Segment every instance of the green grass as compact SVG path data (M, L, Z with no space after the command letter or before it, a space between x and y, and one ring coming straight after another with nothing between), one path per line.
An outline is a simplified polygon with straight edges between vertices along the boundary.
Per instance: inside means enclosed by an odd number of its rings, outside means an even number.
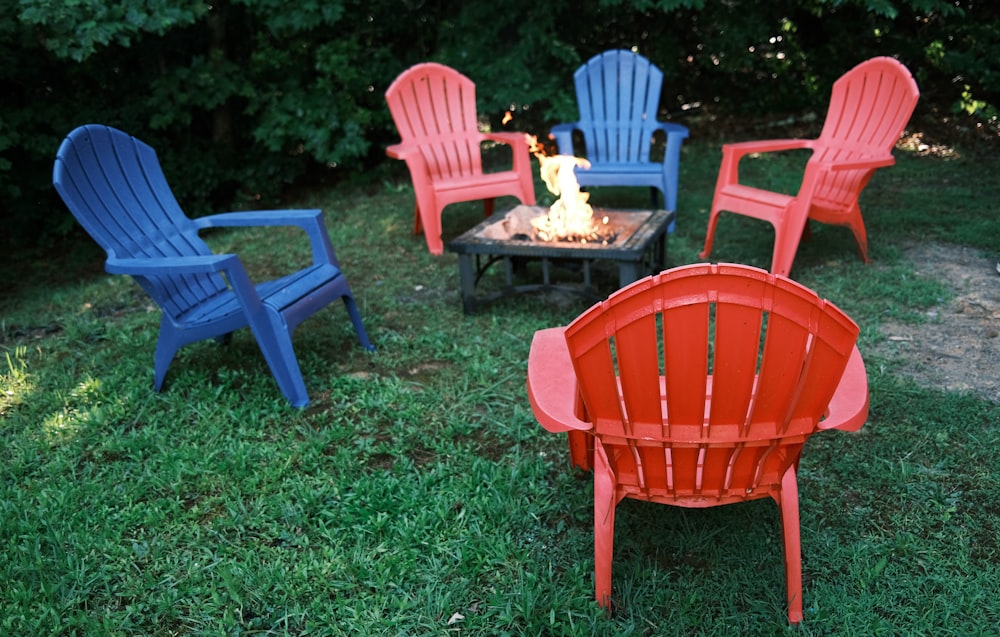
M0 633L14 635L986 635L1000 625L1000 464L1000 405L894 376L892 364L866 354L871 386L871 421L858 433L815 436L804 453L800 479L806 620L798 630L786 625L779 517L769 501L692 511L626 500L619 508L613 578L616 611L606 615L592 599L591 484L568 468L564 437L547 434L533 420L524 389L526 357L533 331L571 321L586 305L573 297L532 295L500 301L469 317L461 313L456 255L430 256L412 230L412 193L395 182L374 190L313 192L293 205L325 208L331 235L378 351L371 355L358 347L342 307L333 306L301 325L294 339L313 402L301 412L284 403L249 333L238 333L227 347L208 342L183 348L161 394L150 390L158 314L130 279L101 275L102 254L91 246L33 268L8 262L0 311L0 425L5 443L0 454ZM866 352L885 317L913 321L951 293L942 283L918 275L900 256L909 241L961 242L998 257L997 160L919 157L901 152L897 166L877 174L863 200L875 264L862 265L846 228L818 228L798 252L793 276L842 306L862 325L862 352ZM720 155L717 145L692 143L684 151L678 232L669 240L672 265L697 261ZM303 234L270 230L215 233L209 240L218 251L239 251L260 275L287 270L309 255ZM768 266L772 234L766 225L724 215L713 258ZM800 157L755 160L746 172L775 187L792 184ZM445 211L446 240L479 220L479 206L460 205ZM645 205L647 193L611 189L593 194L622 205Z

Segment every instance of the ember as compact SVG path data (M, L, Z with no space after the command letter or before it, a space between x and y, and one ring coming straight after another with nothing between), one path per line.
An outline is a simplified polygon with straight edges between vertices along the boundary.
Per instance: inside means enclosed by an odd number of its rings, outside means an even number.
M582 192L573 170L578 166L587 169L591 165L586 159L568 155L547 155L535 136L527 136L530 150L540 162L540 175L548 190L558 197L545 215L541 215L531 220L534 230L532 238L544 242L565 242L609 244L615 240L617 233L608 225L609 219L606 215L599 220L594 219L593 209L588 202L590 193Z

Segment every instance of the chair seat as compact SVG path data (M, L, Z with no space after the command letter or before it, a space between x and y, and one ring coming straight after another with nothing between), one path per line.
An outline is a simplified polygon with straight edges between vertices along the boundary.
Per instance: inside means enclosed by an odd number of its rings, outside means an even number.
M737 184L730 184L720 190L718 196L730 199L757 203L778 210L784 209L794 200L793 196L785 194Z
M283 277L258 284L256 288L262 302L279 313L329 282L342 275L338 267L328 264L318 264ZM205 325L228 319L235 314L243 314L243 309L237 296L231 289L227 290L196 305L183 315L175 318L179 325L190 327Z
M434 190L438 192L457 191L467 191L468 200L479 198L476 191L495 188L509 188L510 183L517 183L521 176L511 171L504 171L492 173L483 173L478 175L453 179L444 178L435 180L433 186Z

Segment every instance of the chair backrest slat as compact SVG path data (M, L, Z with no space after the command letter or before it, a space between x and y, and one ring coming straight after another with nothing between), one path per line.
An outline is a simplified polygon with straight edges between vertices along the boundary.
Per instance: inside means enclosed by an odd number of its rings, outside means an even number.
M430 174L445 179L455 179L482 174L480 142L481 134L478 129L475 84L467 77L455 70L440 64L427 62L415 65L398 76L386 91L386 101L403 143L419 144Z
M813 161L851 160L885 155L890 152L904 130L919 98L919 90L908 69L895 59L888 57L876 57L861 63L846 73L834 83L824 125L816 144ZM875 169L841 170L826 174L823 182L817 186L816 199L843 207L852 205L873 174Z
M54 184L70 210L81 224L110 257L127 258L148 258L210 255L210 249L198 235L194 223L184 214L170 189L155 152L151 147L121 131L102 125L86 125L73 130L62 144L57 154L53 178ZM134 277L167 314L178 317L193 306L226 290L227 286L219 275L186 274Z
M587 413L621 481L634 480L637 488L667 489L674 496L720 497L774 483L797 457L805 438L815 431L844 371L859 331L856 324L831 304L797 283L747 266L693 265L652 276L624 289L588 310L566 328L566 339Z
M580 115L580 123L588 144L588 156L598 162L643 163L649 161L649 153L658 111L663 73L645 57L626 50L610 50L594 56L574 73L574 83Z

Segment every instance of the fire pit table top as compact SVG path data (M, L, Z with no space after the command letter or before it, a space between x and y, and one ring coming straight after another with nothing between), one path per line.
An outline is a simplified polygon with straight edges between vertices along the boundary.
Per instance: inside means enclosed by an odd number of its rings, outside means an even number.
M474 311L478 303L508 294L557 287L549 284L549 262L578 261L582 263L585 276L583 291L591 296L598 296L590 286L589 265L590 261L605 260L618 263L620 287L626 285L649 273L666 267L665 259L667 228L676 216L672 210L622 210L594 209L594 218L608 217L607 226L613 229L613 238L605 242L588 242L546 241L534 239L531 219L547 213L544 207L519 205L510 210L498 212L447 244L448 250L459 255L459 262L463 304L466 314ZM544 276L541 284L513 285L511 274L511 256L542 260ZM507 268L507 287L499 293L477 298L475 288L488 266L502 260ZM481 255L488 258L485 264L480 262Z
M546 214L545 207L519 205L511 210L496 213L449 243L448 250L458 254L489 254L580 259L602 259L636 261L640 260L646 247L667 228L674 217L673 211L659 210L617 210L595 209L594 217L606 215L610 218L608 225L616 229L615 240L607 243L592 242L586 243L559 241L544 241L533 239L530 218Z

